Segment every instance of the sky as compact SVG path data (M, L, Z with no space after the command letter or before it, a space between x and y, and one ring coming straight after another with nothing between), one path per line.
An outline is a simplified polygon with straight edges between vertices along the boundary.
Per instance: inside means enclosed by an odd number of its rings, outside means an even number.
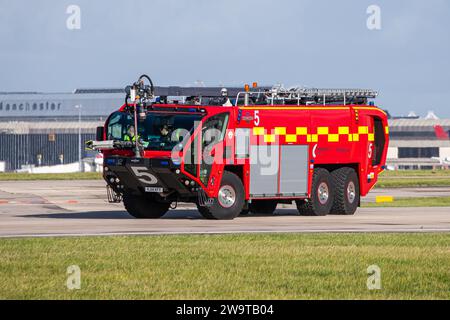
M0 0L0 91L24 91L69 92L76 88L122 87L135 81L142 72L149 74L156 85L241 85L256 81L261 85L283 84L287 86L371 88L380 91L376 104L395 115L407 115L411 110L422 116L432 109L439 117L450 117L450 0L400 0L392 1L370 0L275 0L129 0L125 1L87 0ZM372 21L373 12L367 13L367 8L375 4L380 10L380 19L375 20L380 29L368 29L367 20ZM71 5L77 5L81 13L74 18L74 12L69 10Z

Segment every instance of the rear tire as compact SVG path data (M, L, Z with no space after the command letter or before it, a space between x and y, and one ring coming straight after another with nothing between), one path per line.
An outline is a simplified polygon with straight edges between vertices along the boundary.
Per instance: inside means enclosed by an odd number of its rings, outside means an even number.
M152 200L143 196L139 196L124 194L123 197L123 201L125 208L129 214L136 218L141 219L156 219L161 217L169 210L170 203L163 203Z
M251 213L256 214L272 215L276 209L277 205L277 201L271 200L253 200L249 205L249 209Z
M306 216L324 216L330 213L333 204L334 198L332 179L331 175L327 169L321 168L315 168L314 171L311 192L311 199L305 200L297 200L296 202L297 208L300 214Z
M218 197L213 200L213 204L209 207L205 207L208 213L207 216L210 214L213 219L222 220L229 220L233 219L238 216L241 212L243 208L245 199L244 200L245 195L244 188L242 182L238 176L233 173L224 170L221 183L218 194Z
M335 170L331 173L334 187L335 191L335 195L333 205L331 211L332 214L345 215L353 215L356 211L359 204L360 194L359 180L357 175L354 169L348 167L344 167Z

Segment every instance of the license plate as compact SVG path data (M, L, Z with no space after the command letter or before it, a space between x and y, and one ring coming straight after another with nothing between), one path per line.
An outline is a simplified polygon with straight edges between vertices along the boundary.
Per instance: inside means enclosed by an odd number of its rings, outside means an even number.
M163 188L159 187L145 187L145 192L163 193L161 192L163 192Z

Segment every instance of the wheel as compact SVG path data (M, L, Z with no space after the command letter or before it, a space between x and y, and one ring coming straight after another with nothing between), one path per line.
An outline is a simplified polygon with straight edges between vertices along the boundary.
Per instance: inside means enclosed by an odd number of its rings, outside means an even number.
M245 216L249 215L250 214L250 210L248 209L242 209L242 212L241 210L240 215Z
M262 214L269 215L273 214L276 209L277 205L277 201L271 200L255 200L250 203L249 207L250 211L251 212L255 214Z
M206 219L214 219L214 218L210 212L209 209L209 207L205 206L201 206L198 204L197 203L197 208L202 217Z
M313 216L324 216L330 213L332 205L334 200L334 196L332 180L331 174L326 169L322 168L315 168L314 171L311 192L311 199L305 200L296 201L297 207L300 215Z
M123 198L123 202L125 207L129 214L136 218L143 219L154 219L162 217L168 210L170 205L169 203L163 203L152 200L143 196L139 196L124 194Z
M345 167L334 170L331 174L332 177L335 193L333 205L331 211L332 214L349 215L353 215L356 211L359 204L360 193L359 182L358 176L354 169L348 167Z
M233 173L226 171L224 171L222 179L217 198L213 199L213 204L207 208L212 217L212 218L220 220L228 220L233 219L238 216L241 212L244 205L244 196L245 194L243 185L239 177Z

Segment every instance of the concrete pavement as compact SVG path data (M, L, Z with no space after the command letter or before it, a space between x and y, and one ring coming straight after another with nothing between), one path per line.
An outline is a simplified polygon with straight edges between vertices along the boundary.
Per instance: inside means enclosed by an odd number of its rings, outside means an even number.
M128 215L121 204L107 204L103 181L93 181L0 181L0 237L47 236L80 235L152 234L197 233L236 233L289 232L423 232L450 231L450 208L359 208L355 216L343 216L309 217L299 216L296 209L292 206L280 205L274 216L251 216L239 217L231 221L204 220L192 206L182 206L175 210L171 210L160 220L137 220ZM371 196L373 200L376 195L411 196L431 196L450 195L449 188L432 188L433 190L416 189L374 190Z

